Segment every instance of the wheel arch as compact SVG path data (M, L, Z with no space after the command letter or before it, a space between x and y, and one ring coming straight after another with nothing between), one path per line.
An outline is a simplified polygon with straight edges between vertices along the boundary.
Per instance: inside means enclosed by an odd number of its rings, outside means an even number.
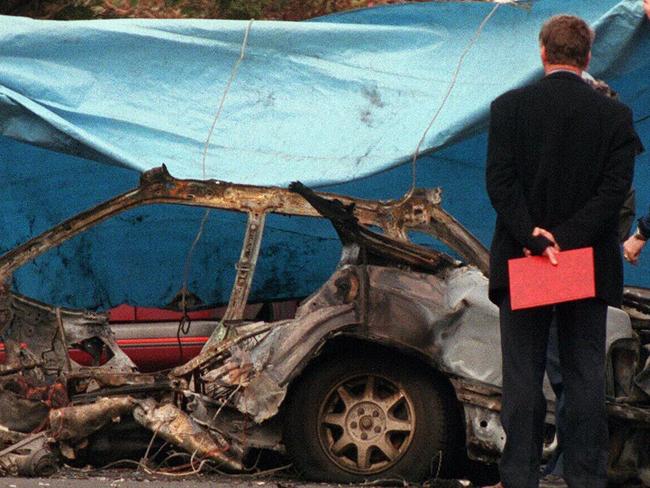
M294 393L300 400L302 386L306 386L311 372L339 357L350 358L350 355L360 355L385 360L388 355L391 362L431 378L432 385L439 394L450 427L444 434L444 444L450 447L446 459L441 458L438 470L446 477L458 477L464 470L466 457L465 442L465 430L463 406L458 399L453 385L447 376L415 351L402 348L395 345L379 343L368 338L347 334L338 334L327 339L287 386L287 394L279 412L280 421L284 424L291 419L290 414ZM301 401L295 400L301 405Z
M284 410L295 388L309 376L309 372L320 365L337 357L354 353L371 355L380 358L390 356L392 361L399 361L408 366L427 373L441 390L448 401L448 406L453 413L457 428L454 434L454 443L464 450L465 442L465 422L463 405L457 396L455 387L445 373L436 368L419 350L392 344L381 343L368 338L350 334L337 334L328 338L321 344L316 352L304 363L302 368L291 380L287 386L287 394L279 412L284 417Z
M392 344L378 342L373 339L351 334L343 333L327 337L316 351L303 365L301 369L291 380L288 385L289 394L296 383L304 378L312 368L317 367L320 363L331 360L337 357L355 352L359 354L367 354L379 357L390 356L393 361L396 357L414 367L421 368L428 372L434 379L446 388L446 392L452 395L458 401L453 385L447 376L433 365L419 350L406 346L402 347Z

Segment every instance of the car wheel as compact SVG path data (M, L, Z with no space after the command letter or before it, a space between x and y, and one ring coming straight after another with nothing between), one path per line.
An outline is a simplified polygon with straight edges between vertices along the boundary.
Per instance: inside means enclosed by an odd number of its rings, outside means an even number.
M399 478L417 481L436 475L443 463L449 463L448 455L456 451L452 441L457 428L453 410L455 406L447 388L436 377L413 364L402 362L391 364L383 357L357 354L320 363L307 370L293 390L285 412L284 438L288 452L299 472L309 479L347 483L371 479Z

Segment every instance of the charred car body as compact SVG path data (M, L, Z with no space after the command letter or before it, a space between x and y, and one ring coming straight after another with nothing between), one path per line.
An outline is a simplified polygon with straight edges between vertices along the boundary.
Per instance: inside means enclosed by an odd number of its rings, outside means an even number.
M440 190L415 191L399 201L380 202L316 193L297 183L290 190L174 178L162 167L143 174L139 187L68 220L0 257L0 329L5 347L5 362L0 367L0 472L48 475L62 460L82 462L109 428L137 426L192 455L192 462L207 461L234 472L246 469L248 454L255 449L285 452L308 478L344 482L375 478L422 479L456 467L466 457L488 463L497 460L505 439L499 419L501 370L497 308L487 299L487 255L482 245L440 207ZM225 315L198 356L165 374L141 374L115 342L104 314L63 309L11 293L9 285L12 271L95 224L126 209L153 203L169 203L217 208L248 213L248 223L232 292ZM294 318L273 322L242 321L268 213L329 218L343 243L340 265L324 285L301 303ZM650 293L635 288L626 292L627 312L610 308L608 319L608 407L611 423L610 478L620 481L650 478ZM426 232L455 250L469 265L465 265L440 252L407 241L408 230ZM81 366L69 358L70 347L86 352L95 366ZM549 452L553 449L554 399L549 389L548 400Z

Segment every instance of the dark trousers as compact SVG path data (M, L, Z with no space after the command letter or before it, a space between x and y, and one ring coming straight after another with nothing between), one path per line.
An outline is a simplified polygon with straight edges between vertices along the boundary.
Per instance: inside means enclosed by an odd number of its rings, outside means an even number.
M607 419L605 405L605 354L607 305L599 299L582 300L551 306L515 311L511 311L509 298L505 298L500 308L501 339L503 368L503 390L501 420L507 436L505 448L500 463L501 480L506 488L537 488L539 484L540 463L542 454L546 403L542 389L545 367L549 328L554 315L557 321L560 367L564 385L565 400L562 438L565 460L564 477L570 488L605 488L608 447Z
M546 373L556 398L555 402L557 445L554 453L552 457L547 463L542 474L545 475L550 474L558 476L563 476L563 468L564 460L562 438L564 434L564 428L563 424L564 418L564 398L562 378L560 368L559 345L557 323L555 317L551 323L547 348L546 361Z

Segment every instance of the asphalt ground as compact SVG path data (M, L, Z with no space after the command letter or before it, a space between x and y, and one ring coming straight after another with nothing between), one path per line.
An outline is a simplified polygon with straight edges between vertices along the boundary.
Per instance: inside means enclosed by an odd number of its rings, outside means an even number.
M463 488L472 486L468 482L462 483L450 480L432 481L423 485L401 484L397 482L386 482L377 484L347 485L302 482L286 478L261 479L243 479L235 476L209 475L187 476L180 479L139 474L132 471L112 471L105 473L89 476L82 476L77 473L65 474L60 473L50 478L16 478L12 477L0 478L0 488L147 488L151 487L174 488L285 488L327 488L343 486L354 486L367 488L371 486L395 486L408 487L423 486L429 488Z
M276 475L272 477L226 475L220 474L203 474L178 477L149 474L133 469L107 469L99 471L88 471L64 468L53 476L49 478L22 478L10 477L0 478L0 488L151 488L155 487L170 488L282 488L327 488L343 486L354 486L367 488L371 486L391 486L412 487L421 486L425 488L463 488L473 486L466 482L462 483L450 480L431 481L421 485L401 483L397 480L387 480L378 483L354 485L343 485L300 481L294 477L282 475Z
M175 478L148 475L130 470L110 470L92 474L62 471L50 478L18 478L10 477L0 478L0 488L152 488L156 487L167 488L314 488L354 487L365 488L376 486L384 487L391 486L406 488L478 488L466 481L442 480L432 480L421 485L395 482L395 480L369 484L348 485L302 482L295 479L280 477L275 477L267 479L254 479L223 475L194 475L181 478ZM558 488L562 485L555 484L549 485L542 483L539 488ZM642 485L627 485L615 488L643 488Z
M91 470L69 468L65 467L49 478L0 477L0 488L152 488L157 487L168 488L313 488L356 487L360 488L379 487L426 488L479 488L467 481L449 480L431 480L421 484L408 483L397 480L381 480L377 482L353 485L344 485L332 483L319 483L300 481L295 474L290 472L249 475L235 475L215 474L165 475L142 472L136 468L130 468ZM560 488L564 485L554 483L548 484L542 482L539 488ZM630 484L625 486L617 485L610 488L645 488L639 484Z

